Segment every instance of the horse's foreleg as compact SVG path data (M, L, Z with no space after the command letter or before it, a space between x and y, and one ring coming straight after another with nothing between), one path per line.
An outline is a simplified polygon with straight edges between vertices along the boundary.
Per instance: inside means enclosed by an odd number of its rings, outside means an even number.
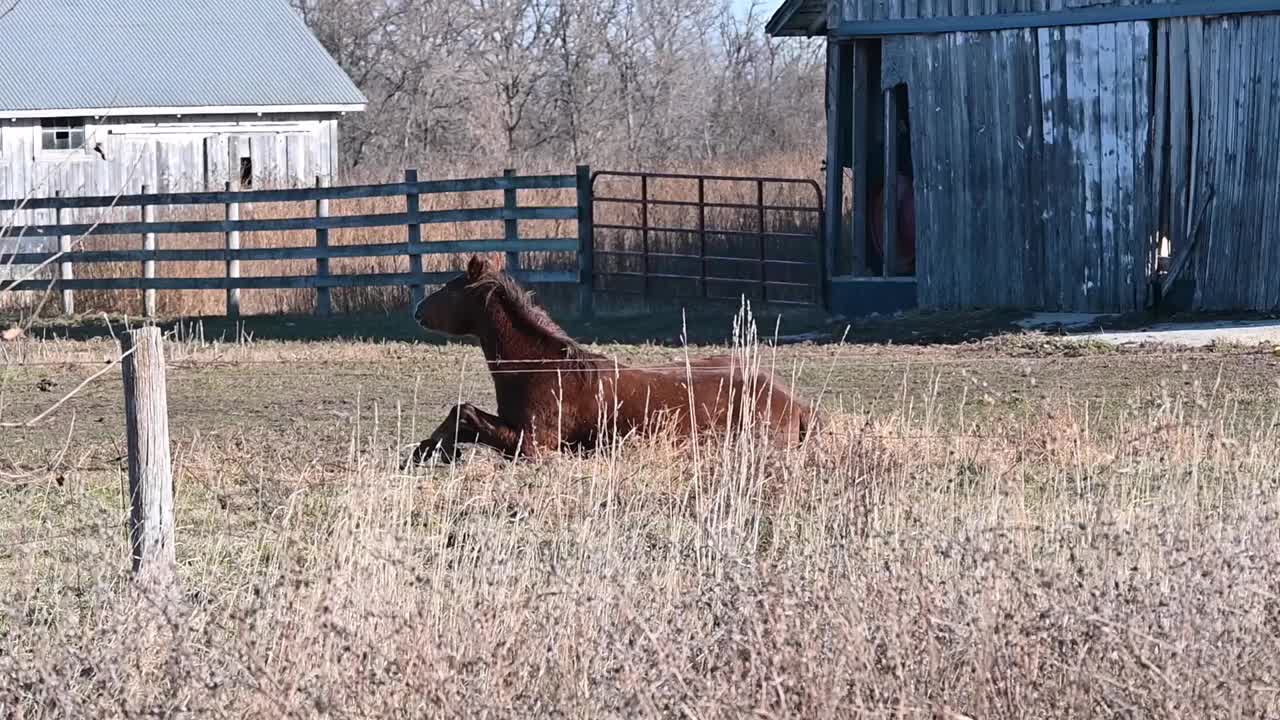
M444 421L426 440L422 441L413 454L413 462L419 465L436 453L444 462L452 462L456 456L457 443L475 443L492 447L508 457L522 456L527 457L533 456L537 451L535 443L523 431L498 416L482 411L467 402L454 407Z
M468 404L459 407L459 426L468 437L467 441L488 446L498 451L508 458L522 457L527 458L537 456L540 446L532 434L498 416L478 409Z

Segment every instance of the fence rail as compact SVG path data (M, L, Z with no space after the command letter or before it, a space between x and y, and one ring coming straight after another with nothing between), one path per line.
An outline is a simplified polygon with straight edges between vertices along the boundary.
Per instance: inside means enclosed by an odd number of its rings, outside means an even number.
M240 289L315 289L318 314L330 312L329 288L408 285L417 301L426 285L446 282L457 273L424 272L421 257L428 254L506 252L509 267L525 282L579 284L579 311L591 312L592 262L591 177L589 168L580 167L574 175L518 175L509 170L502 177L418 181L416 170L406 171L404 182L373 185L330 186L319 180L315 188L271 190L177 193L0 200L0 212L54 211L55 223L11 224L2 235L27 241L58 238L58 251L30 252L19 248L0 259L11 266L57 265L57 276L13 282L3 287L14 290L55 290L62 294L64 312L74 313L74 290L145 290L147 314L154 314L154 292L165 290L226 290L228 316L238 315ZM421 226L427 224L501 222L503 238L422 242ZM421 195L502 192L501 206L420 211ZM382 258L407 256L409 272L332 274L329 260L345 258ZM405 227L404 242L331 245L330 230ZM329 201L404 197L404 212L335 215L330 213ZM526 271L519 264L520 252L576 252L577 268L566 272ZM241 248L240 233L307 231L314 233L313 244L263 248ZM313 274L241 277L241 262L315 260ZM314 213L304 217L240 219L243 204L313 203ZM223 277L156 277L156 263L224 262ZM578 228L574 237L520 238L520 221L572 220ZM175 234L222 234L224 247L205 249L163 249L156 236ZM221 206L223 220L155 220L156 207ZM75 267L108 263L143 263L143 277L76 277ZM71 210L115 210L139 207L140 221L66 222ZM576 190L574 202L561 205L519 205L519 190ZM77 249L71 239L99 236L138 236L138 249Z

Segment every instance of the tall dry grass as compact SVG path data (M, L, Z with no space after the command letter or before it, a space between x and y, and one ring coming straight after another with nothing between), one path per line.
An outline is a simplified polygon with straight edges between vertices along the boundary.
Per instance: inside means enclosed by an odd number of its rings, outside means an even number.
M801 451L778 452L758 442L751 429L690 450L659 441L619 443L592 457L508 465L480 452L460 466L404 474L400 451L426 429L369 411L354 423L348 447L310 448L310 438L267 444L260 434L197 440L179 448L181 596L167 601L139 594L114 570L125 563L116 511L90 487L76 504L11 491L7 512L96 527L47 544L8 547L9 580L1 591L0 709L19 717L186 716L241 717L919 717L924 718L1275 717L1280 710L1280 557L1275 553L1280 505L1280 426L1194 389L1183 397L1136 387L1130 411L1107 433L1090 427L1079 401L1055 396L1027 413L969 435L932 396L905 397L893 413L868 414L846 407L823 436ZM743 361L771 362L751 348L738 350Z

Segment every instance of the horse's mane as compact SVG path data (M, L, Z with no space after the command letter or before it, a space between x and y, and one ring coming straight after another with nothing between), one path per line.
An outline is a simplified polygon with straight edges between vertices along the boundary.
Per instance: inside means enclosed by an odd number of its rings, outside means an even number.
M499 271L490 271L471 283L470 287L487 292L486 299L496 297L501 301L515 323L543 336L562 348L565 359L583 361L603 357L587 350L552 320L548 313L534 301L532 292L525 290L511 276Z

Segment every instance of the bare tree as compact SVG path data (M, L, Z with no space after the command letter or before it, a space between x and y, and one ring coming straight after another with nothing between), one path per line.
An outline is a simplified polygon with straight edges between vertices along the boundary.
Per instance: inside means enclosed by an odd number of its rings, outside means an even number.
M416 162L550 163L566 158L581 162L639 165L685 163L732 157L743 159L816 144L822 137L823 78L821 44L791 40L779 43L764 36L762 5L735 14L726 0L315 0L293 0L306 21L370 99L368 111L347 121L344 157L350 167L394 168Z

